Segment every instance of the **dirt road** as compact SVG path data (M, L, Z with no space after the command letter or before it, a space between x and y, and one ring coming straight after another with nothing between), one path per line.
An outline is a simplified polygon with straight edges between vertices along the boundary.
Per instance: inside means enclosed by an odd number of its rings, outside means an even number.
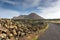
M57 24L49 23L49 28L45 31L46 32L37 39L39 40L60 40L60 24Z

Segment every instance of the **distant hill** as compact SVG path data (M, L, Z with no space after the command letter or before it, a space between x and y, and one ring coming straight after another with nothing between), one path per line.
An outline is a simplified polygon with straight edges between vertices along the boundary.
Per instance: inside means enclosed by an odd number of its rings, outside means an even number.
M35 13L31 13L28 15L22 15L15 17L12 18L14 19L44 19L44 18L40 16Z

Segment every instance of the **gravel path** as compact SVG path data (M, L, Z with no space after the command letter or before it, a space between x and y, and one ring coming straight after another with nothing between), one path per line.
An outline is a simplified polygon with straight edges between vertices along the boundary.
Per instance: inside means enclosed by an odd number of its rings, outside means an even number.
M44 34L39 37L38 40L60 40L60 24L54 24L50 23L49 26L49 27Z

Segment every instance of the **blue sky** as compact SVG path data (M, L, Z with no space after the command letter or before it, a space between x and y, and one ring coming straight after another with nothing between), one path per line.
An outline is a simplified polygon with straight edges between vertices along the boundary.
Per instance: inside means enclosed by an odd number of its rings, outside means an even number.
M15 16L22 15L27 14L25 15L32 13L30 12L34 12L39 15L47 19L60 18L60 0L0 0L0 18L11 18Z

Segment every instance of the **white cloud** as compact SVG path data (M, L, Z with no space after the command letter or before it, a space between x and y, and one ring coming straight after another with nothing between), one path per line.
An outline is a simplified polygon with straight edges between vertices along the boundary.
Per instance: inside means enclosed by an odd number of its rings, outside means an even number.
M20 13L16 11L6 9L0 8L0 18L12 18L12 17L20 15Z
M42 13L40 15L44 17L45 18L51 18L49 19L56 18L60 18L60 0L59 0L56 2L52 3L53 6L52 7L44 8L41 7L37 9L42 9Z
M28 8L38 6L41 0L24 0L26 1L22 3L23 7L24 8Z
M45 1L43 0L45 2L45 4L42 3L41 5L43 5L44 7L41 7L41 6L36 9L38 9L43 12L42 13L40 12L40 15L45 18L51 18L52 19L52 18L60 18L60 0L57 0L56 2L52 2L52 0L47 0L47 1ZM20 3L20 2L9 1L9 0L0 0L1 1L9 3L9 4L12 4L20 7L21 6L23 10L23 8L26 9L27 8L35 7L37 6L40 5L40 1L42 1L42 0L26 0ZM6 17L6 15L9 17L12 17L16 15L19 15L19 12L16 11L13 11L13 10L2 9L2 10L0 9L0 17ZM49 6L49 7L44 8L45 6ZM32 12L35 12L38 13L38 12L35 11L32 11ZM44 6L44 5L46 5ZM1 13L3 13L1 14ZM53 1L54 1L54 0ZM52 3L51 3L52 2ZM24 14L24 13L23 13ZM26 13L25 13L26 14ZM4 15L3 15L4 14ZM6 14L6 15L5 15ZM8 15L7 14L8 14Z
M5 3L5 2L17 7L20 6L18 7L22 6L23 8L24 9L37 6L40 4L38 3L42 0L26 0L22 2L15 0L16 1L4 0L0 0L1 1L3 2L1 3Z
M16 2L7 0L1 0L0 1L2 1L3 4L5 2L11 4L12 5L16 5Z
M30 5L33 6L38 6L41 0L34 0L32 4Z

